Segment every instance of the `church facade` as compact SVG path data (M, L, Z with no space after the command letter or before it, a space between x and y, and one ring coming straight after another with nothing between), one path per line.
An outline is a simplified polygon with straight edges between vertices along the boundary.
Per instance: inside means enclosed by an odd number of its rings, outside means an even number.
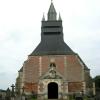
M27 60L24 63L20 71L19 72L18 78L16 80L16 87L18 92L22 93L22 88L24 87L25 94L30 94L34 93L37 94L38 98L40 98L40 100L45 99L67 99L68 95L72 95L74 94L81 93L85 94L90 93L91 89L91 81L90 70L85 64L82 60L77 53L76 53L64 42L63 35L63 29L61 16L59 14L59 18L57 20L57 14L54 6L52 2L51 3L48 13L48 17L46 21L44 16L43 15L41 30L41 41L34 51L29 55Z

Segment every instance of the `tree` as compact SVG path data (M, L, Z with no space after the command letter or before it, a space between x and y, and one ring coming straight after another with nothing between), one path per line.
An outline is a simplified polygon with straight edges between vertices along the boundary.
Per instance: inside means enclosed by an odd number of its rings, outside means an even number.
M99 75L95 77L94 80L95 84L97 88L100 88L100 75Z
M97 93L98 92L100 92L100 75L97 76L93 79L95 83Z

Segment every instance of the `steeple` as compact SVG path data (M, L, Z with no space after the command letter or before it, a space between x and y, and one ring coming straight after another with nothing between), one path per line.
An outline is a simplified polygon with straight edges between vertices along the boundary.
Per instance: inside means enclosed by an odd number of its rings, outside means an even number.
M48 19L49 21L53 21L57 19L57 14L54 6L52 0L51 3L48 13Z
M57 14L54 6L52 0L51 3L48 13L48 18L49 19L45 20L44 14L42 19L41 34L41 41L34 51L31 53L31 56L36 55L61 55L70 54L74 54L74 53L68 45L64 42L63 35L63 31L62 20L60 15L59 13L59 17L57 21Z

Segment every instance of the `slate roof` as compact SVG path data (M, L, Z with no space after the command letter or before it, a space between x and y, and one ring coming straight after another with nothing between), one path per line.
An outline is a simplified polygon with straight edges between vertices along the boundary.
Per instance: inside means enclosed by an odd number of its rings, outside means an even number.
M74 54L74 53L69 46L65 43L60 41L56 42L52 40L51 41L45 42L41 42L31 54L31 56L34 55L63 55Z
M23 67L21 67L21 70L20 68L19 72L23 72Z

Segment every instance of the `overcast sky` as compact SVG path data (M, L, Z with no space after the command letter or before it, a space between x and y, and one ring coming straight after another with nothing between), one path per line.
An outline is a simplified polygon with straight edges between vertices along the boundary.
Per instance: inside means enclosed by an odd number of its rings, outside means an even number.
M50 4L51 0L0 0L0 88L5 89L6 89L14 83L18 73L17 74L18 71L22 66L28 55L33 51L40 41L41 27L41 20L44 12L46 18L47 18L47 14ZM100 76L100 0L54 0L54 5L58 13L60 12L63 22L64 39L67 44L71 47L73 51L79 54L79 55L90 69L91 69L91 76L94 77L99 74Z

